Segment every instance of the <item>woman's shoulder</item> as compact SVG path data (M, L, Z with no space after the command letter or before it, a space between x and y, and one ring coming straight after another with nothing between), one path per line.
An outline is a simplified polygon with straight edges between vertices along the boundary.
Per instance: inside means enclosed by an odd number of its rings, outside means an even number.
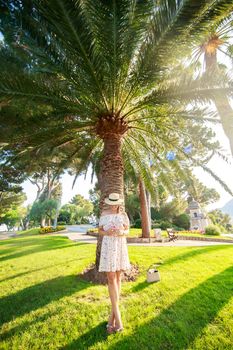
M109 219L109 217L110 219L112 215L116 215L115 214L104 212L102 212L100 218L101 222L103 219L105 221Z

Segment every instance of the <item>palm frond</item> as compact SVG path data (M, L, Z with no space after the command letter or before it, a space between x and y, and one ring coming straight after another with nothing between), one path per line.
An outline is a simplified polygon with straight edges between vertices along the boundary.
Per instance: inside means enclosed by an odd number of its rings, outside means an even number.
M205 37L208 32L210 26L214 27L233 10L233 5L228 1L220 1L216 2L215 1L187 1L185 2L169 1L164 2L162 6L158 6L155 10L147 29L147 34L145 39L136 53L132 65L130 77L134 82L130 81L129 85L135 85L139 88L145 91L149 91L153 85L155 80L160 76L162 70L167 68L171 62L180 58L189 52L201 37ZM133 94L136 91L132 90Z
M78 166L75 166L75 172L76 174L72 184L72 190L74 186L78 177L82 172L87 170L89 166L93 161L94 160L96 151L98 154L99 150L99 146L100 148L102 144L102 140L98 139L96 139L89 143L85 150L85 155L83 156L82 157Z
M153 199L154 197L154 192L153 177L150 170L149 164L144 161L142 161L142 158L140 154L132 141L128 139L124 139L123 146L122 145L123 150L122 150L124 155L129 159L133 169L137 177L141 177L146 187L150 193Z

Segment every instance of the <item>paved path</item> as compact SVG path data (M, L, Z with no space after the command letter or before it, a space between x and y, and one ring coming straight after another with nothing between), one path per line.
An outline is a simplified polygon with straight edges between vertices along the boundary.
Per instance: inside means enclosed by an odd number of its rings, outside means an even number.
M88 228L94 228L90 225L84 225L80 226L76 225L69 226L68 224L67 229L67 231L69 232L56 234L56 235L65 236L74 241L80 242L91 243L97 243L97 241L96 237L87 235L85 234ZM217 242L204 241L184 240L178 240L174 242L158 243L127 243L128 246L185 246L207 246L214 245L227 244L231 244L233 243Z
M15 237L18 235L13 232L0 232L0 240L3 240Z
M89 225L67 225L67 232L53 233L47 235L65 236L69 238L70 240L78 242L88 243L92 243L96 244L97 242L97 238L93 236L86 235L86 232L88 228L93 228L93 226ZM203 241L189 240L178 240L174 242L156 243L127 243L128 246L161 246L182 246L186 247L191 246L207 246L216 245L229 244L233 244L233 243ZM14 237L12 232L10 233L6 232L4 233L0 233L0 240L2 239L6 239Z

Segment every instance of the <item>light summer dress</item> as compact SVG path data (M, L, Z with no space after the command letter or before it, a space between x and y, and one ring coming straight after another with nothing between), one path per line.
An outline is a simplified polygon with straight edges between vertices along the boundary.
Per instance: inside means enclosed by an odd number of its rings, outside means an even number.
M131 268L128 255L127 243L125 235L121 237L119 236L112 236L104 235L102 241L100 258L99 271L102 272L108 272L112 271L113 272L123 270L127 270ZM99 226L103 226L103 230L105 231L111 228L117 228L123 230L123 224L129 226L129 221L128 217L126 213L119 213L117 214L107 214L100 217ZM124 234L128 234L129 230L124 232Z

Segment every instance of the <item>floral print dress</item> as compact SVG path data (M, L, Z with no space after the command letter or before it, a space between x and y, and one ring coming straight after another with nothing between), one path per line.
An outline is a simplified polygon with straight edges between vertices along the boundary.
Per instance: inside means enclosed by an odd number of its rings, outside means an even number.
M112 271L113 272L123 270L127 270L131 268L128 255L127 242L125 236L112 236L104 235L102 242L100 259L99 270L101 272L108 272ZM120 213L116 214L107 214L100 217L99 226L103 226L103 230L105 231L111 228L118 228L119 230L123 230L123 224L129 226L129 221L128 217L126 213ZM129 231L124 233L127 234Z

